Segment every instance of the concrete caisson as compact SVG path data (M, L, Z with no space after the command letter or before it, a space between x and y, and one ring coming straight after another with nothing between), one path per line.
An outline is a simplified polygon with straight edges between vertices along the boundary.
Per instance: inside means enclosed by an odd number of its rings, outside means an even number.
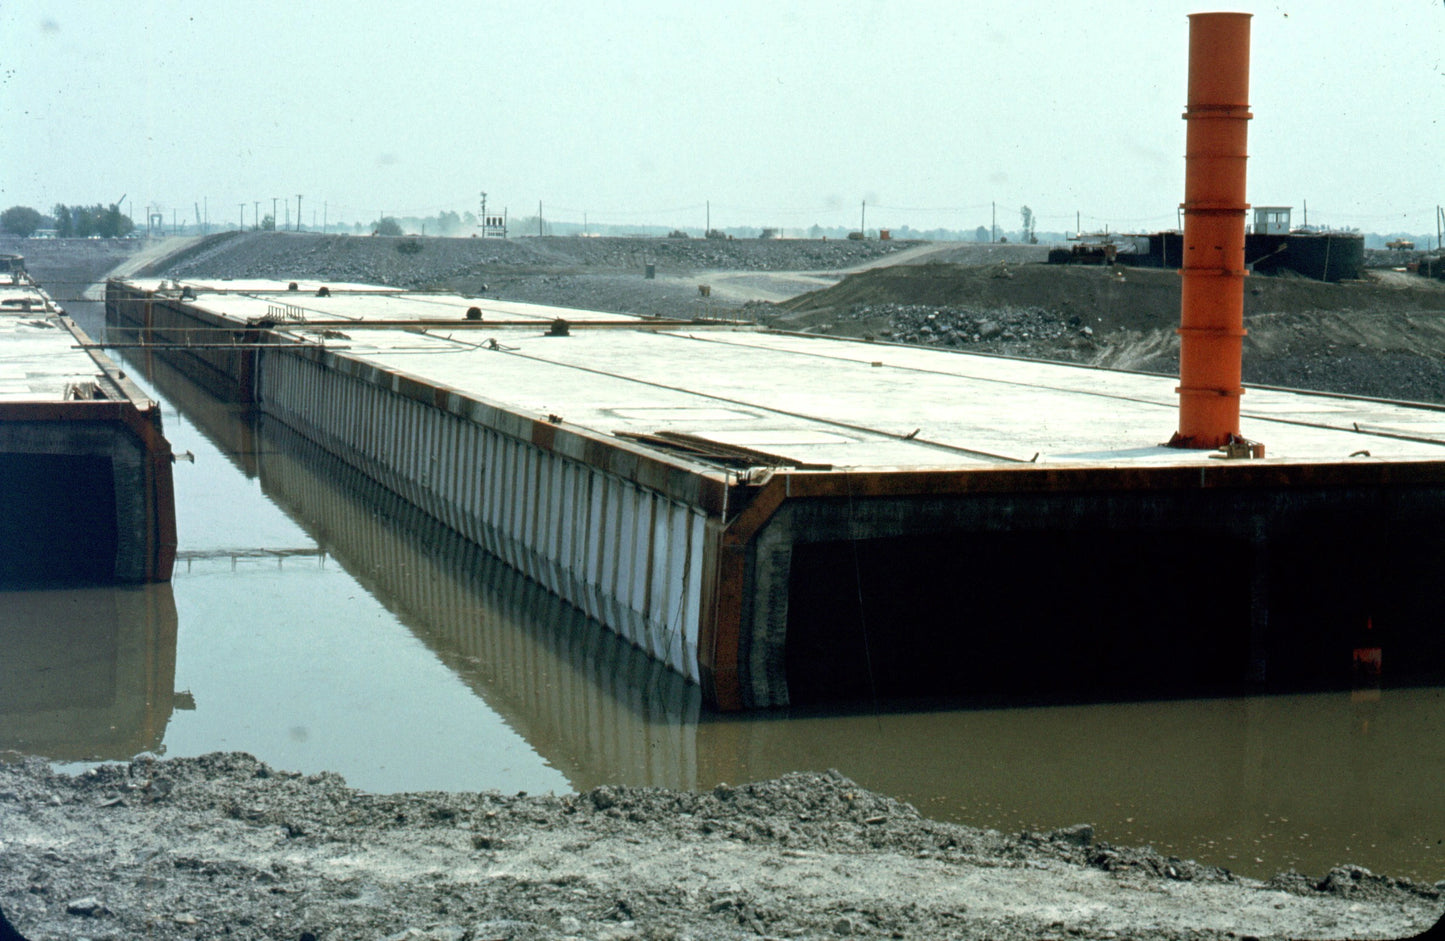
M1433 533L1445 522L1445 424L1438 410L1394 403L1253 389L1241 421L1271 442L1270 459L1163 447L1177 402L1170 379L924 349L780 334L727 324L671 324L617 315L486 301L481 320L467 318L475 299L332 285L324 298L308 283L290 320L264 322L282 284L130 281L110 285L111 313L164 307L177 323L215 324L208 346L231 343L229 383L255 408L605 625L701 688L713 706L735 710L854 695L1149 690L1174 693L1239 684L1349 681L1356 651L1386 643L1394 676L1441 662L1439 646L1423 628L1420 569L1442 555ZM150 348L182 365L198 351L174 341ZM1206 592L1187 574L1204 566L1216 574ZM548 335L558 316L569 320L570 337Z
M160 408L118 369L23 271L11 272L9 285L0 286L0 476L5 496L0 502L0 583L12 586L81 582L153 582L169 580L176 546L170 446L162 434Z

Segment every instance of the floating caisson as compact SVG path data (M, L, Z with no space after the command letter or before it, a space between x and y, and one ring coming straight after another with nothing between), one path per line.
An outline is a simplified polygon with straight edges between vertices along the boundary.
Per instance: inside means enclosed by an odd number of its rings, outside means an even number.
M743 324L674 321L320 282L129 280L107 286L107 316L143 347L285 426L527 576L700 686L717 708L754 708L846 696L1085 691L1176 693L1232 685L1350 681L1356 649L1383 649L1387 674L1441 661L1441 641L1428 632L1422 572L1445 560L1437 535L1445 521L1445 419L1430 407L1273 390L1251 389L1242 431L1271 443L1267 460L1239 448L1215 452L1166 448L1159 439L1178 407L1173 379L920 348L778 333ZM1201 566L1214 576L1207 598L1197 591Z
M0 583L7 586L83 582L156 582L170 579L176 544L170 446L163 436L159 406L130 381L25 273L22 259L8 255L0 266L0 510Z

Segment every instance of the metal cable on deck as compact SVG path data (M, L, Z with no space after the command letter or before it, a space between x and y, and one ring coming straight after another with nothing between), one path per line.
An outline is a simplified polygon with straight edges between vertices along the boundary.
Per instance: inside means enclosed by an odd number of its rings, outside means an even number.
M956 379L1102 398L1171 409L1176 405L1142 397L1093 390L1026 382L1003 378L972 375L898 364L892 368ZM1392 438L1413 442L1445 446L1445 440L1425 438L1362 428L1355 422L1352 427L1265 415L1246 409L1242 413L1253 421ZM660 333L670 338L725 345L742 350L771 350L718 338L676 333ZM857 365L864 361L853 358L789 349L787 354L818 358ZM1246 385L1250 388L1326 397L1331 397L1337 394L1315 390L1299 390L1282 387ZM1341 396L1348 398L1364 398L1387 405L1405 407L1417 407L1416 403L1401 403L1356 396ZM1049 364L1104 371L1115 371L1079 364L1051 363ZM1418 407L1445 411L1445 406L1420 402ZM933 443L914 438L922 443ZM1133 373L1147 376L1155 374Z
M754 409L841 428L860 433L900 440L908 440L921 445L1004 463L1030 463L1026 459L927 440L850 423L776 408L752 402L615 373L606 370L569 363L562 363L517 351L514 355L531 361L564 368L575 369L619 380L713 400L745 408Z
M972 375L963 373L924 368L911 365L894 365L893 368L943 377L1047 391L1100 397L1149 405L1165 406L1153 400L1120 394L1042 384L1002 378ZM731 343L726 340L689 334L669 333L664 335L674 338L727 345L738 349L776 351L746 344ZM866 361L852 358L791 349L784 351L789 354L849 363L857 365ZM1043 363L1046 361L1030 360L1014 357L1000 357L1022 362ZM1080 368L1095 368L1074 364L1049 362L1048 365L1076 366ZM908 349L926 350L924 347L904 347ZM1175 404L1169 403L1166 407L1173 408ZM993 355L971 353L969 355Z

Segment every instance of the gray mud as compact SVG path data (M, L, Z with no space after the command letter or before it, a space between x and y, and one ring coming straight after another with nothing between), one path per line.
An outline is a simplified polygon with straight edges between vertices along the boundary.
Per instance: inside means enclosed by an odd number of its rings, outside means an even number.
M0 767L0 906L32 941L55 938L418 939L647 939L787 937L972 938L1384 938L1417 935L1441 917L1441 890L1342 866L1317 879L1289 873L1263 883L1156 853L1095 843L1088 827L1013 836L927 820L909 805L861 789L840 775L801 774L703 793L611 787L565 796L505 796L495 793L366 794L350 788L334 773L307 777L274 770L245 754L216 754L193 759L143 760L63 776L38 759Z

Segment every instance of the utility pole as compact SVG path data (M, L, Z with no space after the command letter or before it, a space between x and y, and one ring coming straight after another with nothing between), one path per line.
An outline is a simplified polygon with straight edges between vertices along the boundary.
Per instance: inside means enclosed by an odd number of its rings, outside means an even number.
M298 204L298 210L296 226L297 233L301 230L302 222L301 208L302 198L302 194L297 194Z
M273 205L273 212L272 214L273 232L277 223L277 204L280 198L276 197L272 197Z
M997 238L996 213L996 202L991 202L991 217L990 240L991 243L996 242Z
M240 231L244 232L244 201L243 203L238 204L240 209Z
M259 230L260 226L259 207L260 201L256 199L253 203L253 231Z
M862 205L860 213L860 236L866 239L866 199L862 201Z
M1081 235L1081 217L1080 213L1076 209L1076 235Z
M172 235L175 235L177 231L177 210L173 207L173 216Z

